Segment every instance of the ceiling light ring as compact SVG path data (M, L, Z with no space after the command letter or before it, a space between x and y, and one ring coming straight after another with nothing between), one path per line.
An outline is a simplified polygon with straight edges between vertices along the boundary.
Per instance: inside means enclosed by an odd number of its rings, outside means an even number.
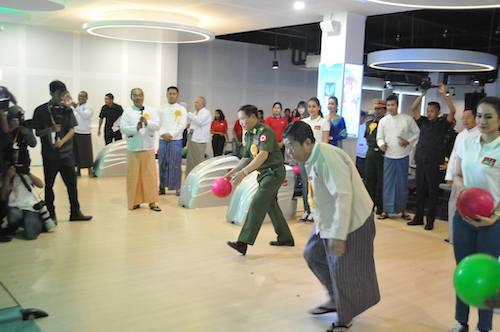
M488 72L496 69L497 65L497 57L492 54L474 51L449 49L427 49L411 48L409 49L400 49L376 51L368 54L367 61L368 66L375 69L382 70L417 72ZM406 67L399 65L403 64L413 64ZM429 66L418 66L421 64L429 64ZM442 65L442 68L436 67L436 65ZM464 68L456 68L457 65ZM445 66L447 65L456 65L454 66Z
M396 1L388 0L367 0L367 1L383 5L395 6L408 8L421 9L425 8L426 9L438 9L436 10L443 9L458 10L477 9L487 9L500 8L500 4L484 5L458 5L454 6L438 5L432 5L401 3Z
M153 21L137 20L108 20L104 21L96 21L83 24L81 29L92 35L104 38L118 40L122 40L140 42L170 44L176 44L199 43L209 41L214 39L215 35L211 32L205 29L193 26L179 24L177 23ZM118 37L97 32L98 29L108 29L111 28L132 28L158 30L183 32L202 37L201 39L184 41L147 40L124 37Z

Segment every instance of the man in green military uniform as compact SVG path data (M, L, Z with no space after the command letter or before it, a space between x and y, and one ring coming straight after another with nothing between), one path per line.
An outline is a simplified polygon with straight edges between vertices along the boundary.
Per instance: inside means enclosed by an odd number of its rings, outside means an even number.
M236 184L240 182L249 174L254 171L260 172L257 178L260 186L254 196L237 242L227 242L228 245L242 254L246 255L247 245L253 245L267 212L270 217L277 236L277 241L271 241L269 245L278 246L294 246L294 240L283 214L277 202L277 194L285 178L285 170L283 156L276 137L271 128L260 123L257 116L258 112L257 107L250 105L245 105L238 111L238 118L242 126L246 130L245 139L245 151L243 157L238 165L225 176Z
M368 149L365 161L365 184L373 202L375 203L376 210L376 214L379 215L379 219L387 219L387 214L383 210L383 185L384 163L384 153L377 144L377 130L379 121L385 116L386 112L385 101L376 98L373 105L375 113L374 118L366 123L366 128L365 137L368 145Z

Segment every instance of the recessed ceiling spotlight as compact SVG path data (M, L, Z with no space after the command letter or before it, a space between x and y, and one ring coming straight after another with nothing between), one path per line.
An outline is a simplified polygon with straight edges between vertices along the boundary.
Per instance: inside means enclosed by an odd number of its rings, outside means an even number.
M0 0L0 7L14 8L15 9L30 11L53 11L65 9L64 0L21 0L23 1L17 0Z
M116 20L112 21L99 21L83 24L82 29L95 36L112 39L141 42L182 44L183 43L198 43L213 40L215 36L210 31L193 26L182 25L174 23L150 21L126 20Z
M305 7L305 3L302 1L295 1L293 5L294 9L297 10L303 10Z
M411 8L440 9L462 10L467 9L483 9L500 8L500 3L493 4L494 1L488 0L476 0L472 1L468 0L456 0L452 2L450 0L449 4L442 4L436 5L436 0L367 0L367 1L380 4L387 5L397 6Z

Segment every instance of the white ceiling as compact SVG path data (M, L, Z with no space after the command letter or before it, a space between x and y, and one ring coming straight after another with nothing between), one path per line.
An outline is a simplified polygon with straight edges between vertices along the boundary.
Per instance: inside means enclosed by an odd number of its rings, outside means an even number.
M52 12L28 12L29 17L25 24L41 26L63 30L80 31L82 24L95 20L112 19L126 19L161 20L172 21L172 13L177 13L174 17L176 23L194 25L214 32L216 35L308 23L320 21L324 15L336 11L348 11L365 15L375 15L403 11L401 7L382 5L368 2L364 0L304 0L306 8L300 12L293 9L294 0L162 0L127 1L111 0L65 0L66 8L60 11Z

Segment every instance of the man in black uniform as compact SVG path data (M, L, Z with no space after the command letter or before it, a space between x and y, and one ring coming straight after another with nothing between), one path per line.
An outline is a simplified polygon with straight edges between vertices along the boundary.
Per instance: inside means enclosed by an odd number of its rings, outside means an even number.
M368 149L365 161L365 184L373 202L375 203L376 213L379 217L379 219L385 219L389 216L383 212L383 185L384 163L384 152L377 146L377 130L379 121L386 115L386 108L385 101L378 99L374 99L374 118L366 123L365 137L368 145Z
M266 215L269 214L277 236L277 241L271 241L269 245L278 246L294 246L294 240L289 228L277 201L277 195L286 175L283 156L276 137L271 128L261 123L258 119L258 109L252 105L245 105L238 111L238 118L243 128L247 131L245 135L245 150L244 155L239 164L227 174L226 178L231 179L236 183L240 182L249 174L254 171L259 171L257 179L259 186L251 202L248 213L237 242L226 242L229 246L245 256L248 245L253 245Z
M444 99L450 111L446 117L440 117L440 103L433 101L429 102L427 106L427 117L420 115L420 106L423 96L427 93L425 91L416 99L412 106L412 113L420 129L420 134L416 149L415 157L416 167L416 186L417 200L416 213L412 221L406 223L411 226L424 225L423 221L426 199L428 199L425 230L433 230L439 193L439 186L441 179L440 165L444 162L444 158L446 153L446 138L450 129L453 125L456 111L455 106L446 92L446 88L444 84L440 84L437 89Z
M101 111L99 115L98 136L102 135L101 134L101 130L102 124L105 118L104 134L105 144L107 145L111 143L122 139L121 131L114 125L123 113L123 108L119 105L114 103L114 98L113 94L109 93L105 95L105 105L102 106Z
M50 101L37 107L34 111L32 125L35 130L36 135L40 137L42 145L42 153L45 187L45 199L49 213L52 219L56 221L53 187L57 173L61 173L62 178L66 186L71 206L70 215L70 221L86 221L92 219L92 217L83 215L81 211L78 199L77 184L77 180L75 168L75 160L73 152L73 145L74 127L78 124L71 108L65 106L62 102L63 95L66 91L66 87L64 83L60 81L52 81L49 86L51 97Z

